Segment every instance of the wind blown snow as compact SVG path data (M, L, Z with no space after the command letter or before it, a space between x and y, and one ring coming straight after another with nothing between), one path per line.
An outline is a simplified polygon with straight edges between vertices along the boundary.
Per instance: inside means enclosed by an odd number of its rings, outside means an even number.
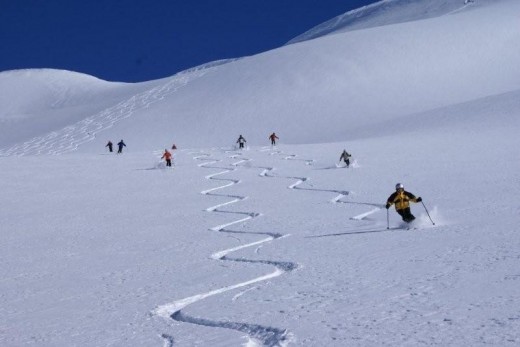
M519 2L514 0L436 1L386 0L341 16L314 29L281 48L250 57L200 66L164 79L134 84L113 83L69 71L25 70L0 72L0 221L2 240L0 247L0 346L85 346L416 346L420 344L446 346L517 346L520 342L520 263L519 212L520 49ZM398 181L424 201L410 206L416 218L409 230L393 209L385 210L385 203ZM174 142L173 168L166 167L159 158ZM109 153L105 144L125 140L122 154ZM353 155L349 169L338 161L343 148ZM247 141L245 150L238 150L235 142L241 133ZM274 131L280 138L272 147L267 137Z

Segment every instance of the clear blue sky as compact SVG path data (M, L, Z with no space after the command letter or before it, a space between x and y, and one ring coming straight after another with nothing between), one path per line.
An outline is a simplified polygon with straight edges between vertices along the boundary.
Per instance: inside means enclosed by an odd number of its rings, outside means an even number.
M316 25L352 9L375 2L376 0L165 0L0 0L0 42L1 48L0 71L25 68L52 68L70 70L85 73L110 81L138 82L166 77L188 68L214 60L252 55L280 46Z

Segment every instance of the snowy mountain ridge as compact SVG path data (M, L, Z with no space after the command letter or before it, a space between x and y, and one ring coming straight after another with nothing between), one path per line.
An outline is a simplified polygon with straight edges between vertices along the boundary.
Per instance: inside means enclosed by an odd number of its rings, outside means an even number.
M321 36L250 57L205 64L164 79L134 84L111 83L68 71L44 70L11 71L0 74L0 272L0 346L242 346L253 347L334 346L515 346L520 343L519 290L519 163L516 149L520 147L520 53L519 0L477 1L448 15L422 18L436 6L453 6L453 1L382 1L410 17L420 19ZM415 220L407 225L393 207L385 204L399 182L421 201L409 205ZM390 23L396 19L394 10L363 16L367 23ZM120 154L108 150L107 142L124 139ZM165 149L173 152L173 168L164 165ZM247 140L244 150L237 147L239 133ZM349 165L339 157L345 149L351 154ZM273 146L267 138L274 130L279 138Z
M30 75L41 74L39 83L31 83L29 79L17 79L16 74L0 74L0 87L7 89L1 102L6 104L0 118L3 123L0 149L22 143L37 135L29 124L35 122L48 132L73 127L86 130L84 126L73 122L92 117L108 106L107 99L98 96L113 95L112 106L120 102L132 103L133 96L143 93L153 95L156 88L167 89L170 84L176 85L175 94L155 96L153 106L147 102L145 109L132 109L133 118L123 117L136 124L124 131L115 123L108 129L101 125L80 136L94 138L87 134L102 131L110 138L124 134L141 147L152 149L173 136L188 146L217 145L225 138L234 137L236 133L248 133L252 143L262 143L265 135L277 129L295 129L283 135L286 142L295 143L340 141L353 135L348 129L363 127L401 115L408 115L519 89L520 71L513 62L519 60L517 19L513 14L519 2L503 0L495 2L472 3L454 14L399 24L341 33L295 44L254 56L222 64L218 62L194 69L197 76L188 85L183 82L191 74L190 70L165 79L135 84L104 83L98 80L85 90L84 76L78 75L79 80L75 83L73 75L60 72L54 77L51 70L32 71ZM451 10L459 1L444 1L437 4L434 11L430 2L382 1L372 6L383 10L375 14L363 12L363 24L377 18L394 18L396 11L392 6L398 6L399 12L420 14ZM48 95L54 95L44 111L35 95ZM56 93L54 83L61 78L71 85ZM27 80L31 87L10 88ZM71 104L79 106L73 109L56 107ZM163 125L163 121L170 123L174 133ZM18 97L12 94L16 90L23 90ZM501 25L496 25L496 17L500 15ZM192 104L202 102L201 106L193 109ZM215 117L223 120L215 124ZM21 136L14 138L14 132Z
M456 0L430 1L426 0L384 0L353 10L349 11L319 25L287 42L290 44L313 39L330 34L355 30L366 29L381 26L396 24L412 21L423 20L451 14L461 10L467 9L468 6L475 6L475 2L468 2ZM478 1L478 6L485 5L490 0Z

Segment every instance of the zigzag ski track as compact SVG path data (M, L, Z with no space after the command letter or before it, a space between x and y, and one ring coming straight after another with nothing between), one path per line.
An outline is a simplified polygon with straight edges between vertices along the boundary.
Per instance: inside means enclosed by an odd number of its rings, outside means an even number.
M244 158L225 167L216 166L220 161L211 158L210 154L203 153L193 158L204 162L197 165L206 169L221 170L204 177L208 180L212 180L224 183L223 185L201 191L203 195L222 197L231 199L231 200L206 208L205 212L237 215L241 218L209 228L212 231L233 234L252 234L266 237L257 241L240 245L236 247L216 252L210 256L213 260L243 263L262 264L274 267L274 271L265 275L247 281L234 284L179 300L160 306L154 311L156 315L179 322L194 324L209 327L235 330L245 334L257 345L270 347L285 346L292 340L292 334L285 329L250 323L246 323L210 320L206 318L191 317L182 311L189 305L209 297L272 279L280 276L297 268L297 264L288 261L256 260L241 258L233 258L228 255L239 250L257 246L288 236L277 232L258 232L254 233L230 229L231 226L245 222L261 216L261 212L251 211L238 212L224 210L223 207L240 202L248 198L247 196L216 193L234 185L240 184L240 180L232 178L223 178L218 176L231 174L237 170L242 163L250 161L250 159ZM238 152L227 157L232 159L239 157ZM168 337L173 340L169 335L163 334ZM228 155L234 152L227 152Z
M237 289L246 287L276 278L299 268L297 264L289 261L259 260L231 257L233 252L270 243L288 236L276 231L256 232L248 232L230 227L251 221L263 215L260 211L235 211L225 210L226 206L238 204L250 197L246 195L226 194L225 190L241 183L241 180L233 177L236 172L244 165L261 170L258 176L272 179L276 178L296 180L286 187L293 190L316 192L328 192L337 195L329 201L334 204L341 203L346 204L350 203L371 206L371 210L362 214L349 218L361 221L366 217L380 210L381 206L377 204L349 202L342 200L351 193L345 190L321 189L303 186L311 178L300 176L283 176L275 174L276 166L254 166L250 164L252 160L244 156L242 152L230 150L221 150L220 154L224 155L225 159L215 159L212 154L206 152L194 153L193 159L200 161L197 165L201 168L218 171L206 175L205 179L222 183L221 185L200 191L204 195L230 199L224 202L205 208L206 212L237 216L238 218L209 228L210 231L236 235L245 234L263 236L260 240L241 244L235 247L214 252L210 258L218 261L248 264L258 264L269 265L275 269L271 272L244 282L233 284L178 300L157 307L153 313L165 319L207 327L229 329L247 334L249 340L254 342L254 346L264 346L269 347L286 346L294 340L294 335L285 328L266 326L260 324L212 320L202 317L193 317L184 312L188 306L199 301ZM269 156L280 156L282 160L300 161L307 165L314 165L314 159L302 159L294 154L287 154L275 148L263 147L258 152L267 152ZM163 334L166 346L174 339L171 335ZM222 161L231 159L238 160L225 166ZM340 233L319 236L336 236Z

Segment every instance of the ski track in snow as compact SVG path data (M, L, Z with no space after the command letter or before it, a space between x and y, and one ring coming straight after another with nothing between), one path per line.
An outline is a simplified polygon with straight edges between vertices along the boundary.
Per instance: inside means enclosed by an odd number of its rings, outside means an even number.
M274 272L253 279L179 300L160 306L153 313L166 319L172 319L179 322L194 324L207 327L231 329L247 334L252 345L271 346L286 346L294 339L293 335L285 329L263 326L258 324L221 321L216 321L198 317L192 317L184 313L183 309L192 304L212 296L248 286L280 276L297 268L297 263L267 260L253 260L242 258L233 258L228 256L229 254L243 249L262 245L277 239L289 236L274 232L248 232L230 229L231 226L245 222L261 216L260 212L246 211L226 211L223 207L240 202L248 198L248 196L225 194L216 192L240 183L239 179L218 177L235 171L244 163L252 161L242 156L241 152L231 151L225 151L229 159L238 159L238 161L226 167L216 166L221 160L213 159L209 153L201 153L193 158L202 162L198 166L202 168L221 170L204 177L209 180L221 181L222 185L201 191L204 195L230 198L231 200L209 207L205 211L212 213L220 213L237 215L241 218L212 227L209 230L231 234L252 234L268 236L257 241L213 253L210 258L217 260L270 265L275 268ZM329 201L335 203L351 203L372 206L370 211L350 218L354 220L362 220L367 216L380 210L383 205L367 203L347 202L340 200L349 195L348 191L341 190L310 188L300 186L311 178L307 177L283 176L273 174L275 167L248 166L263 170L259 173L259 177L293 179L297 181L287 186L288 189L305 191L328 192L338 195ZM276 148L268 147L263 147L258 151L263 152L269 151L269 155L281 155L283 160L301 161L308 165L313 165L314 159L301 159L295 154L286 154ZM166 343L173 341L173 337L163 334ZM251 288L243 291L235 296L233 300L247 292ZM258 247L254 252L258 252Z
M273 272L250 280L186 298L172 303L160 306L153 313L167 319L209 327L231 329L247 334L251 344L272 347L285 346L292 341L292 334L285 329L278 328L249 323L218 321L188 316L182 310L189 305L209 297L271 279L280 276L297 268L297 264L285 261L261 260L254 260L242 258L234 258L227 256L232 252L264 244L288 236L274 232L247 232L228 228L232 226L259 217L261 213L248 211L244 212L236 211L227 211L221 208L239 202L249 198L245 196L217 193L215 192L240 183L240 180L229 178L219 178L218 176L231 173L237 170L240 164L251 160L247 158L242 158L238 161L231 164L231 168L215 166L220 160L213 160L207 152L193 158L205 162L197 165L202 168L222 170L204 177L208 179L225 183L220 186L201 191L205 195L229 198L232 200L209 207L206 211L212 213L234 214L240 216L240 218L227 223L211 227L210 230L230 234L251 234L262 235L267 237L251 243L243 244L233 248L213 253L210 257L215 260L268 265L276 268ZM230 154L229 158L234 159L241 155L233 151L225 151Z
M306 182L311 179L308 177L301 177L283 176L279 176L271 174L274 168L265 168L265 170L260 174L267 177L280 177L290 179L294 179L298 180L287 188L292 189L325 192L337 193L337 196L330 201L334 203L342 202L344 201L339 201L350 194L348 191L340 190L332 190L313 188L308 188L298 187L302 184ZM280 150L267 147L263 147L260 151L271 151L270 155L282 155L284 160L288 160L303 161L307 165L313 165L315 160L311 159L306 159L298 158L298 155L294 154L286 154Z
M162 338L164 342L163 347L172 347L174 344L174 338L171 336L166 334L162 334L161 337Z
M297 181L289 186L288 189L337 193L337 196L330 200L331 203L335 203L359 205L365 205L372 208L370 210L361 214L350 217L351 220L363 221L367 217L382 210L385 206L384 204L366 202L344 201L343 198L347 197L350 193L349 191L328 189L320 189L316 188L300 187L300 185L311 179L307 177L278 176L270 174L275 168L264 168L265 170L260 174L268 177L281 177L289 179L296 179ZM373 226L368 229L359 230L357 227L355 231L321 235L306 237L311 238L348 235L353 234L358 234L378 232L401 229L401 227L394 227L389 229L385 228L377 229L377 226ZM310 159L301 159L295 154L286 154L275 147L263 147L260 151L270 151L269 155L282 155L284 160L299 160L304 162L308 165L313 165L314 160Z
M54 155L66 153L76 150L80 145L91 141L95 139L97 133L112 127L116 123L127 118L132 116L136 111L147 108L152 104L165 98L166 96L175 92L189 83L193 80L201 77L207 73L206 69L201 68L200 70L191 70L189 72L180 73L166 83L131 97L127 100L104 110L72 125L67 126L60 130L54 131L44 136L34 138L26 142L2 149L0 149L0 156L11 156L36 155L49 154Z

